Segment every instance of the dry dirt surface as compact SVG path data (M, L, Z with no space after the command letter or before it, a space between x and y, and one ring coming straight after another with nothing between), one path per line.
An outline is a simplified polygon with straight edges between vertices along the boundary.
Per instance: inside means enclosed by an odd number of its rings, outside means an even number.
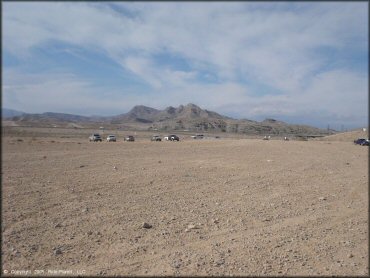
M39 133L13 132L6 130L2 139L2 273L13 277L19 274L47 276L52 275L83 276L110 275L134 276L139 275L163 276L190 275L236 276L329 275L365 276L369 274L368 261L368 147L354 145L353 142L243 139L183 140L176 142L150 142L148 137L125 143L120 137L116 143L89 143L86 136Z

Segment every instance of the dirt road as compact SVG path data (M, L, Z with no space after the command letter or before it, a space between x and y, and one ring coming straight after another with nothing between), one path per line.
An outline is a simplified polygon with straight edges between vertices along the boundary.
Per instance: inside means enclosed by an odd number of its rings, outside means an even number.
M357 146L349 142L260 140L248 139L191 140L176 142L152 142L143 139L136 142L90 143L84 138L63 138L4 136L3 141L2 169L2 241L3 270L14 276L16 271L28 271L32 274L49 275L224 275L367 275L368 270L368 147Z

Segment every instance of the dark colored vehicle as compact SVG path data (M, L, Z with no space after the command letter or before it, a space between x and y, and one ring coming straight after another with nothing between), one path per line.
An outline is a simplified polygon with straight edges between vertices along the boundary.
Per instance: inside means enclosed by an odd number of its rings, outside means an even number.
M354 144L362 145L366 145L369 146L369 140L363 138L359 138L359 139L354 140Z
M161 141L163 140L159 137L161 136L155 135L153 135L151 139L151 141Z
M95 142L99 141L102 142L101 136L98 134L94 134L90 136L89 139L90 143L91 141Z
M179 141L179 137L175 135L170 135L168 136L170 141Z
M135 141L135 140L134 136L130 135L126 137L125 136L124 141L133 141L131 142Z

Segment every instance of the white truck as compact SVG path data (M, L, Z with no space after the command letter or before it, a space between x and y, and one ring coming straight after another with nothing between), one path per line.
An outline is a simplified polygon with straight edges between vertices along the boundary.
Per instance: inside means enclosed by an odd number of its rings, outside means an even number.
M89 138L90 143L91 141L94 142L98 142L98 141L102 142L102 140L100 135L96 133L92 134Z

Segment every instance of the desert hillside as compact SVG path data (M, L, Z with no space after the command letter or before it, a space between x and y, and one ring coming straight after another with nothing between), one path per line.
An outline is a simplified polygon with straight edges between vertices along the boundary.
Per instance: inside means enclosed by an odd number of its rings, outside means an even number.
M320 138L318 138L315 140L330 141L348 142L352 142L356 139L361 138L369 138L369 133L367 128L366 131L363 131L363 129L357 129L355 130L350 131L346 132L343 132L336 134L331 135Z

